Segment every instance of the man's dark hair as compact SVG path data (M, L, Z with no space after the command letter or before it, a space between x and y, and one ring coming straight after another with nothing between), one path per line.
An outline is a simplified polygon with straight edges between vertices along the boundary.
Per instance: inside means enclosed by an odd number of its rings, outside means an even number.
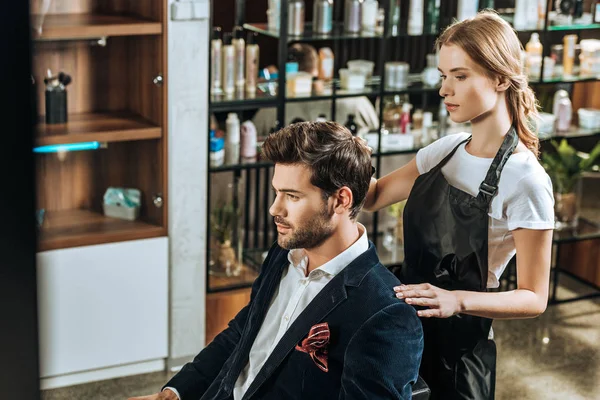
M335 122L303 122L290 125L270 135L263 144L263 153L267 159L277 164L304 164L311 170L311 183L323 191L323 196L325 200L339 189L345 186L351 190L353 195L353 203L350 210L350 218L355 219L364 203L369 186L372 173L371 152L361 139L353 136L348 129Z

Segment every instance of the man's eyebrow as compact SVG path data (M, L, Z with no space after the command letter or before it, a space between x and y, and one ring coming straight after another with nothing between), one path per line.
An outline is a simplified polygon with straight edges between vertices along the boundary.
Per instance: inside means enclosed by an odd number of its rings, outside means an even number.
M468 71L469 69L470 68L462 67L456 67L458 68L454 68L449 71L450 72L464 71ZM438 71L439 71L443 73L443 72L438 66Z
M283 188L278 190L273 186L271 186L274 191L277 191L287 193L292 193L303 194L303 192L293 189L289 189Z

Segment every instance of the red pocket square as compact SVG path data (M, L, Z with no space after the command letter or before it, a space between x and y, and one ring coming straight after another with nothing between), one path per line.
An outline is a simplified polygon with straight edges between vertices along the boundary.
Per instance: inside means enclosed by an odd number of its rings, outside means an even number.
M295 348L300 351L307 353L319 368L325 372L328 372L328 360L327 356L328 352L327 347L330 340L330 330L327 322L323 323L317 324L311 328L307 337L298 345Z

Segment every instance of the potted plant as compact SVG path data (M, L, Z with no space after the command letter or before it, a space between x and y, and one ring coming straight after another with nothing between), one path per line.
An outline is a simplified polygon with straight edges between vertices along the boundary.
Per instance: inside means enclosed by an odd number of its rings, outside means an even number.
M241 266L236 258L236 254L231 244L233 233L236 228L238 219L238 213L232 203L222 203L212 209L210 218L211 228L214 238L217 242L216 249L216 258L214 261L213 273L229 276L236 276L240 274Z
M546 152L542 153L542 163L552 181L553 185L555 201L555 210L556 228L574 227L577 225L578 213L578 200L576 190L576 186L583 173L598 170L598 166L594 163L600 155L600 142L595 146L589 154L578 151L568 143L566 139L562 139L559 145L554 139L551 143L557 152Z

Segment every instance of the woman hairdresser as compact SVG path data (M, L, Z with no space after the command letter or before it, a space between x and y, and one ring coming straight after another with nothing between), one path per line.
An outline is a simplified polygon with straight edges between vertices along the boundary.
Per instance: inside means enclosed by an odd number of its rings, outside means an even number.
M365 206L367 210L374 211L408 198L404 212L405 262L400 273L403 285L394 289L398 298L416 306L424 326L425 344L420 374L431 388L433 399L494 399L496 348L491 336L492 319L533 318L546 309L548 292L553 222L553 201L551 181L537 160L539 142L531 125L532 117L536 116L536 101L519 64L521 45L513 29L495 13L485 10L474 18L453 24L445 30L437 40L442 86L440 90L452 120L459 123L471 121L472 133L449 135L420 150L410 163L378 180L372 180ZM516 252L518 288L514 291L493 293L486 290L498 287L501 274Z

